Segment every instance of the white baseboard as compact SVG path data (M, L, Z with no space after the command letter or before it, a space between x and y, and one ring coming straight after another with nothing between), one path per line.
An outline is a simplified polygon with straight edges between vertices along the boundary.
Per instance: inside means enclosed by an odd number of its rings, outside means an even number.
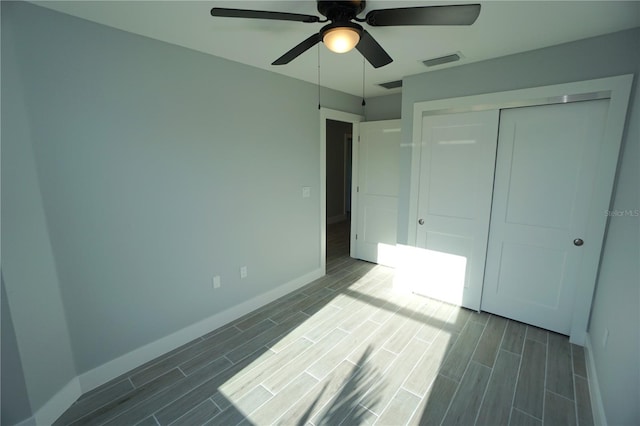
M340 214L342 215L333 216L329 218L326 219L327 226L328 225L333 224L347 220L347 215L345 214Z
M586 333L585 344L585 354L590 395L594 424L601 426L607 426L607 422L603 403L597 376L595 365L593 358L593 349L589 333Z
M187 343L209 332L241 317L305 285L322 276L322 272L319 268L280 286L266 293L262 294L244 302L155 341L134 350L82 374L78 378L83 394L161 355Z
M34 416L18 424L21 426L44 425L50 425L66 411L81 395L81 389L78 377L74 377L71 381L60 390L35 413Z

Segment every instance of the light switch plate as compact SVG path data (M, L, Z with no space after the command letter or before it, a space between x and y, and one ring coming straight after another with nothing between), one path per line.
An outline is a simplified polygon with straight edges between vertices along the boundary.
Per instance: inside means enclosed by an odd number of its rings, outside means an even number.
M309 198L310 196L311 188L307 186L306 186L302 188L302 194L303 198Z

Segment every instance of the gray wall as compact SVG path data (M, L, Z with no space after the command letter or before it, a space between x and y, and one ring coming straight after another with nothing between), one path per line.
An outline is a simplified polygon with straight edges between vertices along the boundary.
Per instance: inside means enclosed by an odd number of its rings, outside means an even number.
M3 116L2 195L3 271L32 406L37 409L72 377L319 268L319 115L315 85L91 23L29 4L2 2L2 100ZM324 89L323 107L359 113L360 98ZM213 293L211 279L218 273L222 278L222 288ZM30 375L40 375L41 389L29 387ZM302 199L301 187L312 186L311 199ZM249 276L240 282L238 270L247 264ZM36 353L38 339L54 347Z
M13 20L14 5L2 1L2 68L1 72L2 144L1 175L2 189L2 270L7 296L30 404L34 413L57 392L76 376L71 344L47 222L42 202L41 189L33 153L33 135L28 116L28 106L24 104L22 72L17 66L16 33L23 23Z
M1 293L0 297L1 307L1 317L0 321L1 329L1 351L0 356L1 362L0 369L2 376L0 393L1 397L1 411L0 424L5 425L13 425L30 417L32 413L27 392L23 369L18 350L14 327L10 312L3 278L1 278Z
M337 216L345 215L345 202L346 191L345 180L345 135L352 135L352 124L333 120L327 120L326 137L326 215L328 220Z
M640 425L640 274L639 270L640 256L640 218L636 215L640 208L640 92L636 81L636 88L628 121L628 127L614 194L613 209L619 211L632 211L631 215L612 216L609 221L607 234L592 311L589 332L592 339L593 349L608 420L611 425ZM601 344L605 329L610 331L606 347ZM636 77L640 76L640 61L637 61ZM635 51L640 51L638 44Z
M387 95L366 99L365 115L366 121L375 121L397 119L401 119L402 93Z
M413 116L414 102L481 94L634 73L637 80L640 60L640 28L486 61L408 77L403 82L402 117L403 141L401 153L398 237L399 243L406 244L408 236L409 194ZM612 424L640 424L639 372L640 353L638 312L640 308L640 281L638 275L638 217L619 217L611 220L608 237L602 256L602 270L598 281L589 333L594 340L594 356L608 420ZM628 121L629 128L623 141L619 173L613 204L614 208L638 209L638 142L638 119ZM606 348L598 347L604 327L610 330L609 342ZM637 118L638 98L636 94L632 106Z

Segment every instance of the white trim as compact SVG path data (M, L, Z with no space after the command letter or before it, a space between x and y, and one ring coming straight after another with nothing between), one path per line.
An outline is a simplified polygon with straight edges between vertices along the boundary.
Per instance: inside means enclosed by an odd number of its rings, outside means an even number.
M214 315L132 351L80 375L76 380L79 380L78 392L82 389L83 394L119 376L128 371L201 336L265 305L305 285L322 276L320 269L316 269L274 289ZM80 394L77 395L65 408L69 407ZM49 424L52 422L38 422L38 424Z
M587 369L590 399L594 423L596 425L607 426L607 422L599 384L595 364L593 358L593 347L591 343L591 339L589 333L586 333L585 344L585 358Z
M33 417L22 422L20 424L28 425L32 424L39 425L50 425L57 419L79 398L82 393L80 383L78 377L74 377L69 383L62 388L39 409L37 411Z
M589 220L584 238L590 244L585 244L583 257L576 280L575 302L570 334L570 342L580 345L584 344L601 251L606 225L601 207L610 205L618 157L623 134L633 74L539 87L478 95L414 103L410 191L408 219L408 245L415 246L420 165L422 138L422 119L424 115L442 114L482 110L510 108L518 106L541 105L590 99L609 98L609 108L603 136L604 142L597 172L595 194L591 202ZM604 194L610 194L605 199Z
M319 194L320 200L319 204L320 210L320 257L319 262L321 273L324 276L326 272L326 226L327 222L326 213L326 120L328 119L350 123L352 124L352 140L354 145L352 148L352 199L351 210L352 214L351 237L351 246L353 251L355 238L353 213L357 208L354 188L356 184L357 170L355 167L356 154L355 143L358 139L359 133L359 128L357 124L362 121L364 117L354 114L322 107L320 110L320 171Z

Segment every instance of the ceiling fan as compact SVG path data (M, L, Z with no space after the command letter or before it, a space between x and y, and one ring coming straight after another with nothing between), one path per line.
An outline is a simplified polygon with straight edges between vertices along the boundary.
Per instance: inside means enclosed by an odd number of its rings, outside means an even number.
M292 21L307 23L329 23L320 29L318 33L312 35L274 61L271 65L285 65L321 41L331 50L337 53L347 52L355 47L368 61L376 69L394 61L374 38L358 22L365 23L371 26L457 25L472 25L480 13L481 4L412 7L372 10L363 18L357 17L365 8L366 0L338 1L317 0L317 10L325 19L312 15L281 12L220 8L211 8L211 15L215 17L245 18Z

